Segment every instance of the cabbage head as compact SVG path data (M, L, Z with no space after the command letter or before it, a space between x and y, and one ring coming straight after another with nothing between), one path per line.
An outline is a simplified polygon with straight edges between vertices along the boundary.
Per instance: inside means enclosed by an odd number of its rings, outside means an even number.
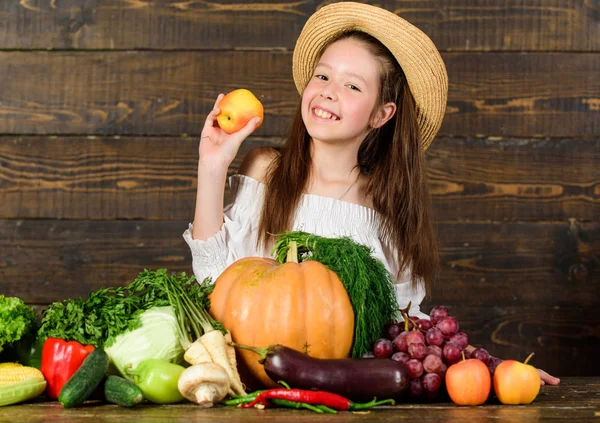
M140 327L119 334L109 346L105 347L105 351L108 355L112 366L123 376L131 380L133 379L126 373L126 369L135 369L141 361L152 358L178 364L183 361L184 350L181 344L176 317L171 306L152 307L140 315Z

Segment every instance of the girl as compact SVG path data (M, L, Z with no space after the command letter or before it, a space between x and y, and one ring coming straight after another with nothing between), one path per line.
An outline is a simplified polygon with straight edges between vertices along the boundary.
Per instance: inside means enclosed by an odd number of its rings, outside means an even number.
M410 315L425 317L418 309L438 268L438 254L428 193L424 153L440 127L446 105L447 76L444 64L432 41L414 26L384 9L357 3L335 3L322 8L308 20L295 47L293 61L294 80L302 97L285 144L280 152L266 148L254 150L245 157L237 175L230 179L233 201L223 210L223 198L227 171L244 139L253 132L260 120L256 117L237 133L227 135L217 126L218 105L223 95L219 95L204 124L199 147L198 187L194 224L183 234L192 251L194 272L199 281L210 275L214 279L235 260L249 256L269 256L274 240L268 235L290 230L300 230L328 237L348 237L371 248L374 256L381 260L395 278L398 306L403 309L411 301ZM549 375L543 375L543 381L554 382Z

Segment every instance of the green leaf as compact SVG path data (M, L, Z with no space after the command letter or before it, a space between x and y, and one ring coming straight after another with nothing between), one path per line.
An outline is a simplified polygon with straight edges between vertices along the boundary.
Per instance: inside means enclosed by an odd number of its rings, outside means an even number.
M125 287L103 288L91 293L85 301L80 298L70 299L50 304L44 311L42 320L38 335L42 338L55 337L67 340L75 340L84 344L89 344L99 347L111 344L118 335L128 330L137 329L140 325L139 315L150 308L170 305L166 287L172 278L176 285L189 290L192 301L198 304L208 304L208 298L209 290L200 286L195 280L195 276L187 277L185 273L178 275L169 276L167 269L160 269L153 271L145 269L132 281Z
M33 308L25 304L20 298L14 297L6 297L0 294L0 352L6 347L18 341L23 337L36 328L36 314Z

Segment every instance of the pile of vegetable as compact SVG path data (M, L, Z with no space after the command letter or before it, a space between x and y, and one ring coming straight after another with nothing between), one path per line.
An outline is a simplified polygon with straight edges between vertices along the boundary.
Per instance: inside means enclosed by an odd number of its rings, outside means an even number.
M43 382L46 398L57 399L66 407L73 407L89 399L102 399L125 406L134 406L145 399L160 404L179 402L186 398L206 406L211 406L229 394L246 395L239 376L229 333L208 314L209 295L213 287L209 279L199 283L184 274L170 276L165 268L155 271L143 270L134 281L124 287L103 288L91 294L85 301L78 298L53 303L44 312L37 335L41 346L41 374L38 369L36 383ZM24 335L35 334L37 328L35 311L18 299L2 297L1 324L2 345L13 347ZM32 398L26 395L16 396L14 392L19 386L11 384L11 397L5 392L3 404L18 402Z
M38 329L34 310L19 300L0 297L0 349L13 350L22 342L30 350L33 345L40 346L40 371L27 366L18 379L9 381L10 388L0 388L0 404L4 405L31 399L43 392L48 399L56 399L66 407L74 407L88 400L101 400L130 408L146 401L158 404L168 404L188 400L205 407L238 404L306 408L318 412L365 408L391 403L407 390L406 370L394 363L345 358L351 353L354 358L362 355L379 335L384 325L396 316L394 288L384 265L372 257L370 250L349 239L330 239L299 232L288 232L280 236L274 251L278 261L271 260L269 265L283 268L284 262L299 263L314 277L315 299L323 300L300 314L313 322L304 334L293 329L292 336L314 340L310 346L307 341L295 349L281 346L267 354L264 349L262 364L267 369L270 382L275 386L284 378L293 383L293 389L262 390L247 394L239 375L231 328L226 329L209 305L219 298L209 278L200 283L192 276L169 274L165 268L155 271L145 270L127 286L100 289L85 299L78 298L55 302L45 309ZM258 319L254 324L274 333L282 320L278 317L273 320ZM319 359L314 353L329 341L337 358ZM378 386L377 394L387 398L377 401L368 389ZM323 322L337 324L329 334ZM250 272L259 279L260 271L253 267ZM285 271L278 285L286 287ZM365 404L352 402L364 398ZM253 281L241 281L251 286ZM245 332L254 333L251 326ZM336 371L337 378L329 378ZM266 301L277 301L276 296ZM365 374L370 380L360 379Z
M325 238L302 232L285 232L278 237L273 253L277 260L257 257L242 258L231 265L217 278L211 298L210 314L228 329L236 342L256 347L262 347L273 344L282 344L317 358L330 359L363 356L380 335L388 321L394 320L398 313L393 282L383 263L372 256L370 249L347 238ZM252 354L239 349L240 363L253 379L248 382L255 386L275 386Z

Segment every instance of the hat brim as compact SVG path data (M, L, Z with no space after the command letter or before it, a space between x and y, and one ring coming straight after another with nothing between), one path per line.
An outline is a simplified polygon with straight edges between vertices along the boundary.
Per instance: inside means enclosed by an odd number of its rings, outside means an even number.
M393 13L379 7L353 2L339 2L322 7L308 19L297 41L293 55L293 77L299 93L301 94L311 78L322 48L342 33L354 30L364 32L378 39L394 56L403 70L417 107L417 116L423 150L428 148L440 128L446 108L448 85L448 79L445 65L436 47L429 37L416 27Z

